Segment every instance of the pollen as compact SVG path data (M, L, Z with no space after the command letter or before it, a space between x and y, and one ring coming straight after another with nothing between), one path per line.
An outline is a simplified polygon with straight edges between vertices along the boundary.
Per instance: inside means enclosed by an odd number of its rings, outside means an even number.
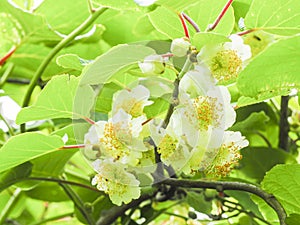
M100 138L100 142L104 145L105 150L107 154L117 160L124 156L128 154L128 149L126 152L126 149L121 141L117 138L114 125L111 123L106 123L104 129L104 134L102 138Z
M213 57L211 61L210 68L214 77L218 80L221 81L227 81L232 80L237 78L239 72L241 71L242 67L242 61L240 57L238 55L236 50L224 50L220 51Z
M174 154L175 151L177 146L178 140L175 139L170 136L171 135L166 134L163 138L161 142L158 147L158 153L160 153L162 158L165 159L169 158L170 157Z
M222 104L218 103L217 98L215 98L208 96L199 96L195 99L194 100L193 105L196 113L197 121L198 119L199 128L202 130L208 130L209 125L214 125L214 126L218 125L219 121L220 121L220 117L218 113L221 109L221 105Z

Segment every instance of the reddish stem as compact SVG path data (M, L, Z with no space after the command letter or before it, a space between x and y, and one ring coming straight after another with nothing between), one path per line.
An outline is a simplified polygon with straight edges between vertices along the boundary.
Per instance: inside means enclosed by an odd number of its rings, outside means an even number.
M182 24L184 30L185 36L186 37L189 39L190 39L189 33L186 22L185 21L182 14L180 13L178 13L178 15Z
M242 36L250 33L256 31L256 29L252 29L248 30L237 33L237 35Z
M160 55L165 58L169 58L174 56L175 55L171 53L168 53Z
M1 66L5 63L7 59L9 59L16 50L16 46L13 46L9 51L4 57L0 59L0 66Z
M64 146L58 149L61 149L59 150L68 149L72 149L81 148L85 148L86 145L84 144L81 144L77 145L70 145Z
M196 23L196 22L192 20L189 16L182 12L181 14L184 18L186 20L192 25L196 32L200 32L200 28L199 27Z
M90 124L92 125L96 124L94 123L96 122L91 119L87 117L83 117L84 120Z
M221 12L213 24L209 25L208 30L209 31L210 31L214 30L219 23L222 18L225 14L233 1L234 0L229 0L226 4L224 8L223 8Z

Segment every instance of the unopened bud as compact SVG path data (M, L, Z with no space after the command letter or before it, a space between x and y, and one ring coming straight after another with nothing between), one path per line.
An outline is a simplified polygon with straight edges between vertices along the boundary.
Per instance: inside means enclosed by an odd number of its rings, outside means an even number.
M145 58L143 62L139 62L139 66L142 72L147 75L158 75L163 73L165 69L165 64L162 56L158 55L150 55Z
M186 56L189 49L191 45L189 41L185 38L177 38L172 41L171 47L171 51L175 56L180 57Z

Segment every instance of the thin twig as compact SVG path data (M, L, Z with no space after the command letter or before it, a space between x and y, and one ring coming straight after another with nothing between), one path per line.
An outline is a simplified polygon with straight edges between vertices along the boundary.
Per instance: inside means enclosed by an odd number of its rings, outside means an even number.
M258 187L254 185L247 183L238 182L218 181L203 181L183 180L179 180L171 178L164 179L161 183L173 186L189 188L203 188L221 190L230 190L245 191L256 195L263 199L268 205L272 207L277 214L278 217L281 225L286 225L285 220L287 215L283 207L282 206L274 196L268 193L267 193Z
M289 151L289 146L288 148L289 140L289 134L288 136L289 131L288 114L288 108L289 96L282 96L281 99L280 119L279 130L279 142L278 147L282 149L287 152Z

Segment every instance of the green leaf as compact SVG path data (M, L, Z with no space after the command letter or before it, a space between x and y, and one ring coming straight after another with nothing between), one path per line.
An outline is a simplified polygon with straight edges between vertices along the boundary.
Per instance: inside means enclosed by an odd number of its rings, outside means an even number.
M246 16L245 21L246 27L250 29L253 28L257 28L262 29L268 32L281 35L292 35L300 33L300 15L299 11L300 5L300 1L296 0L287 0L289 1L281 0L274 1L272 0L263 0L265 1L257 0L253 0L249 10Z
M241 171L249 177L261 181L265 175L265 173L271 169L276 165L278 164L291 163L296 163L296 160L289 154L280 149L276 149L261 147L249 147L241 150L241 153L243 157L240 161Z
M266 130L267 122L268 122L270 118L266 115L264 111L260 111L262 112L254 112L246 119L242 121L235 123L230 129L230 130L235 131L240 131L243 133L250 132L254 132L260 130Z
M288 216L285 221L287 224L288 225L298 225L300 220L300 214L292 214Z
M34 15L30 13L24 11L11 5L8 1L0 1L0 12L3 12L11 15L13 19L19 23L23 32L22 37L22 41L25 42L39 42L44 41L51 42L55 42L55 43L61 40L59 36L49 29L43 17L39 15Z
M30 162L26 162L16 167L4 172L0 174L0 192L1 192L5 189L14 184L17 182L18 182L29 176L30 176L32 169L32 165Z
M200 32L202 33L197 33L192 37L191 41L192 45L196 47L199 51L204 45L213 45L226 42L231 42L231 40L225 36L220 34L214 33L206 33Z
M159 1L155 2L156 4L164 6L168 8L170 8L178 11L182 11L187 8L193 7L193 5L200 1L198 0L188 0L190 1L182 0L157 0Z
M226 4L227 4L228 0L210 0L209 2L205 0L199 0L198 2L185 10L186 14L190 16L198 25L201 31L206 31L209 25L214 23L214 22L219 15ZM234 27L235 21L234 12L232 6L230 6L215 29L212 31L215 33L219 33L225 35L229 35L232 31Z
M58 65L64 68L67 68L75 70L82 71L82 70L84 66L83 64L88 63L88 62L80 58L78 55L74 54L64 54L66 55L62 55L58 57L57 57L56 61Z
M244 208L249 210L254 213L258 216L262 216L260 211L259 210L258 206L254 203L250 196L251 196L250 194L246 192L236 191L225 191L225 193L229 195L231 197L235 198Z
M278 217L276 213L273 208L270 207L264 200L259 197L255 195L251 195L251 198L255 203L258 207L260 211L263 216L263 218L271 224L274 225L279 225L278 218Z
M155 28L160 32L166 36L167 38L172 39L183 37L184 37L184 31L179 18L175 11L171 11L171 10L163 6L159 7L154 11L148 14L150 21Z
M237 85L242 95L261 99L261 100L270 98L279 95L287 95L292 88L300 88L300 66L299 68L300 59L298 50L300 47L300 36L293 37L281 40L273 44L252 60L249 64L240 74L237 81Z
M0 150L0 158L5 160L0 165L0 172L2 172L21 164L27 161L29 161L43 155L56 151L64 145L62 139L57 136L47 136L41 133L37 133L31 132L33 133L26 133L15 136L10 138L3 146Z
M18 115L16 122L20 124L26 122L36 120L59 118L89 117L91 107L93 106L94 100L94 92L91 87L87 86L77 86L80 78L72 76L66 75L61 75L53 78L50 81L42 91L39 96L35 104L31 106L22 109Z
M203 213L209 214L211 212L212 208L212 203L205 200L205 195L204 197L203 193L187 192L187 200L186 198L187 203L197 211Z
M287 214L296 213L300 213L300 187L299 183L300 177L300 165L278 165L268 172L264 178L261 184L263 189L268 192L274 195L277 199L282 205L286 211Z
M87 1L83 0L66 0L62 1L50 0L44 0L42 4L35 10L35 13L42 15L46 18L47 22L52 29L59 32L63 34L68 34L80 25L89 15L88 6ZM67 9L69 10L62 10Z
M141 61L147 56L155 53L153 49L140 45L119 45L112 48L107 52L99 57L91 64L86 67L83 71L82 75L82 79L80 83L81 85L88 84L96 84L107 83L112 77L118 73L120 73L130 69L130 67L136 65L140 61ZM122 76L122 74L119 75Z
M138 6L134 1L130 0L112 0L114 1L108 0L92 0L93 7L97 8L102 7L104 7L119 10L135 10L139 7Z

